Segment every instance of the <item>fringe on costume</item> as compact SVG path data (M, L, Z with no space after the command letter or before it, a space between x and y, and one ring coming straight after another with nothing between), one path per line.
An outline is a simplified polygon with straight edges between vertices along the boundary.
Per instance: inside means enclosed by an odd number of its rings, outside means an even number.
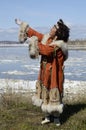
M39 107L41 107L42 111L46 113L52 113L56 112L60 114L61 112L62 114L63 110L64 105L62 103L62 99L60 98L62 98L58 89L59 88L54 88L50 90L49 90L44 86L39 82L41 81L37 81L36 84L36 92L34 96L32 97L32 101L33 105L35 105Z

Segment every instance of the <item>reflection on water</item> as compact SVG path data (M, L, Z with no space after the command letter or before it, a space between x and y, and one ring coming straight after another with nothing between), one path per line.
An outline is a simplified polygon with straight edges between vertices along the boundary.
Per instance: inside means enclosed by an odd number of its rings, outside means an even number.
M35 60L30 59L29 56L28 51L28 47L24 46L20 47L1 47L0 50L0 78L18 79L31 80L36 80L37 78L38 73L40 64L40 58ZM86 81L86 51L78 50L73 50L69 51L69 57L67 61L65 63L65 71L64 69L65 74L65 78L73 80L81 80Z

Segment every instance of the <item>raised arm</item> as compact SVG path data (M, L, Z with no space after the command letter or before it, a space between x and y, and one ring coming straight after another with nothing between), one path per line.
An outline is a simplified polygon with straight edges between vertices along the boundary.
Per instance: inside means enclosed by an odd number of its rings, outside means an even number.
M39 43L42 39L43 37L43 34L38 32L30 27L29 27L27 31L27 33L28 37L37 36L38 38Z

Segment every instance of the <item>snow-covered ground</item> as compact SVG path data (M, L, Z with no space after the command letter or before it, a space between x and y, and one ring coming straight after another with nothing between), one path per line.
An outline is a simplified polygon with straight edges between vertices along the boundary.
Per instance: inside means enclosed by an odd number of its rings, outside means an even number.
M20 93L32 92L30 93L35 92L35 86L36 80L34 81L18 80L6 79L0 79L0 94L2 94L6 92L17 93L19 92ZM84 81L77 81L65 80L64 85L64 100L69 100L67 101L71 100L69 101L73 100L77 100L77 98L81 98L84 99L82 98L86 99L86 82Z

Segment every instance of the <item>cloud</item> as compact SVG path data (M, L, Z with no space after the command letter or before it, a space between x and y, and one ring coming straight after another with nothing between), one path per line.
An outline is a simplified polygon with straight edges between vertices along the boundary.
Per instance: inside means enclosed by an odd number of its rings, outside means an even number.
M8 33L17 33L18 31L18 29L16 28L11 28L5 31Z
M0 41L18 41L18 28L10 28L8 29L0 29Z

